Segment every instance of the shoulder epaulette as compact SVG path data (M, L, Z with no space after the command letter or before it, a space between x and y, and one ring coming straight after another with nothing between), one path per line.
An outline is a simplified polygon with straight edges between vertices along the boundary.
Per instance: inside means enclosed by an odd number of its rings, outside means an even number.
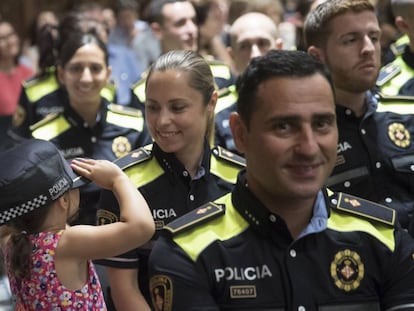
M142 117L142 111L138 109L132 107L128 107L124 105L115 104L111 103L113 104L108 105L108 109L113 112L119 114L135 117Z
M409 44L409 40L408 35L407 36L406 34L402 36L395 42L390 45L390 48L392 52L395 56L398 56L404 53L405 47Z
M380 204L375 203L358 197L343 193L336 193L330 192L330 196L328 193L328 197L330 204L331 208L335 210L344 212L349 213L368 220L378 222L390 226L394 226L396 221L396 212L395 210Z
M225 206L209 202L187 213L166 225L164 226L164 230L168 231L174 235L185 231L209 221L210 221L225 213Z
M380 92L378 92L379 97L379 101L388 103L389 102L403 102L414 103L414 96L404 95L386 95Z
M152 155L151 150L149 150L145 147L141 147L132 151L126 155L119 158L114 161L114 164L118 165L122 170L124 170L136 164L141 163L150 159L151 159Z
M47 115L43 118L43 119L37 122L30 126L30 131L34 131L39 128L44 126L45 125L58 118L61 114L62 113L51 113Z
M246 162L244 158L243 157L232 152L220 146L217 146L212 149L212 153L218 158L230 162L239 166L244 167L246 166Z
M386 83L396 76L401 72L401 68L398 64L390 63L381 68L377 80L377 86L381 87L382 86L386 84Z

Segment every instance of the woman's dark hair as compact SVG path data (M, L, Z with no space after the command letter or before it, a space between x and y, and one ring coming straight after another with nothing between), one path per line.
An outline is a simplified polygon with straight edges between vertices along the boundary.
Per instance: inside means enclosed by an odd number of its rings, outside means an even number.
M78 49L88 44L94 44L98 46L104 53L105 57L105 62L108 66L108 54L106 46L96 35L89 33L74 33L73 35L69 36L62 46L59 53L58 60L57 64L63 67L69 62L74 55Z
M39 77L48 74L50 68L57 66L59 56L64 45L70 37L77 33L80 34L88 33L100 38L101 33L105 32L105 28L103 24L89 18L84 14L79 12L71 11L62 17L58 26L58 27L49 25L43 26L39 32L39 40L38 44L39 50Z

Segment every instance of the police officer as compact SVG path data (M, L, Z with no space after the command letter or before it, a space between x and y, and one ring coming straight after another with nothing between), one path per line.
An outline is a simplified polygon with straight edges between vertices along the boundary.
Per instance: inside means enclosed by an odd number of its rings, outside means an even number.
M61 103L62 112L48 115L42 120L30 127L32 137L50 141L57 145L67 159L72 159L78 157L91 157L99 159L113 160L126 154L133 149L148 144L151 140L144 124L143 116L139 110L109 103L100 93L110 77L111 70L107 62L107 52L105 44L92 34L75 33L64 44L59 56L60 64L57 68L57 75L62 86L55 92L43 97L46 102L52 96ZM95 212L94 208L99 198L99 190L96 185L90 184L81 191L81 213L79 223L95 224ZM82 210L82 205L89 208Z
M37 76L23 83L18 107L13 119L13 127L9 133L14 139L19 140L30 137L30 131L29 127L46 116L51 113L58 113L63 111L63 107L61 103L60 84L56 76L56 59L62 44L75 32L93 32L106 42L106 30L102 23L88 18L80 13L74 12L69 12L60 21L58 29L48 26L42 29L41 47L40 64L40 71ZM117 102L117 89L112 81L113 75L111 71L111 78L101 90L101 95L110 102ZM113 48L109 46L108 61L110 65L119 63L119 54L112 52ZM116 73L121 69L117 68Z
M320 63L303 51L269 51L265 56L253 59L241 79L236 114L232 115L230 121L236 145L246 155L246 170L241 171L233 191L194 210L166 226L165 235L159 238L154 247L149 260L150 286L154 309L158 311L203 310L414 310L414 262L412 258L414 242L407 233L394 225L395 210L346 194L333 192L322 186L335 164L338 134L336 123L333 91Z
M282 41L279 35L278 29L274 22L271 18L264 14L256 12L250 12L242 15L234 21L230 29L230 46L229 51L234 61L235 67L238 74L242 73L252 58L263 55L271 49L282 49ZM226 100L231 96L233 100L232 105L220 105L225 107L220 109L216 109L215 136L216 144L221 146L233 152L238 153L235 147L229 124L229 118L231 113L237 109L235 105L237 98L236 86L227 88L222 94L226 94ZM224 102L224 95L221 101Z
M334 190L350 193L393 208L397 211L398 218L403 228L408 228L414 209L414 177L411 166L414 162L414 146L411 141L414 134L414 119L410 105L401 101L397 102L392 98L386 99L370 91L375 85L380 65L380 30L374 8L370 2L365 0L352 1L346 0L325 1L309 14L305 22L305 34L308 45L308 52L323 62L329 69L335 89L339 137L337 162L332 174L326 184ZM326 28L332 30L326 35Z
M399 30L404 34L391 48L395 55L395 60L384 66L381 70L376 84L384 95L405 95L414 96L414 89L411 81L414 76L414 40L413 42L414 31L412 28L414 24L414 1L410 0L391 0L391 6L395 19L395 23ZM410 86L406 85L409 81Z
M154 62L148 74L146 93L146 121L154 143L148 146L135 150L128 155L116 161L134 183L146 200L152 212L158 231L171 221L202 204L231 191L236 180L237 173L244 165L244 159L220 147L210 148L214 112L217 96L211 71L206 61L194 51L175 50L166 53ZM104 259L98 262L108 267L107 272L110 281L111 295L117 310L150 310L143 297L149 302L147 270L147 260L152 246L150 242L148 245L115 258ZM102 195L98 215L99 225L118 221L119 209L115 199L111 193L105 191Z

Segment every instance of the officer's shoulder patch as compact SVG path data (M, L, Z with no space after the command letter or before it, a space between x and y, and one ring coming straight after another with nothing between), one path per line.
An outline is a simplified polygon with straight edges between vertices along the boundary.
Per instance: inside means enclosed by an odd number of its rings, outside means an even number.
M29 88L45 82L51 80L49 79L54 78L54 72L48 72L42 75L36 75L27 79L22 81L22 84L24 88Z
M130 116L135 117L142 117L142 113L141 110L131 107L124 106L124 105L115 104L111 103L113 104L108 105L108 109L112 112L118 114Z
M220 146L216 146L216 147L212 149L212 153L219 159L235 164L242 167L245 167L246 165L245 159L241 156L234 153Z
M55 120L63 114L61 113L51 113L47 115L43 118L43 119L37 122L30 126L30 131L33 131L44 126L45 125Z
M121 157L115 160L114 163L119 166L122 170L124 170L136 164L141 163L148 160L152 158L152 151L145 147L140 147L142 148L136 149L134 150L124 156Z
M396 76L401 72L401 68L398 64L390 63L381 68L377 80L377 86L381 87L382 86L386 84L386 83Z
M394 56L399 56L403 54L405 49L408 44L409 43L404 40L400 40L402 41L398 41L390 45L390 48Z
M173 221L165 225L163 229L175 235L182 232L186 231L193 227L198 226L204 223L212 220L225 213L225 206L217 203L209 202L187 213Z
M367 219L371 221L375 221L390 226L394 226L396 221L396 214L395 210L380 204L375 203L361 198L340 192L332 195L329 198L331 207L335 210L350 213L357 216Z
M414 101L414 96L404 95L386 95L380 92L378 94L379 98L378 98L381 103L389 103L400 102L404 102L412 104Z

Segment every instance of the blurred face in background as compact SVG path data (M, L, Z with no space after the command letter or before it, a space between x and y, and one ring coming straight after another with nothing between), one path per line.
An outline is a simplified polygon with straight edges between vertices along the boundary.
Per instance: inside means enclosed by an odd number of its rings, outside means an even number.
M58 74L60 82L65 85L69 95L71 105L75 105L79 102L94 102L100 104L101 100L100 93L102 89L106 84L110 76L111 70L108 66L105 60L105 54L97 44L86 44L76 50L75 54L71 58L63 67L58 66Z
M236 20L231 27L231 47L229 51L232 57L238 74L241 74L245 69L252 58L264 55L271 49L280 49L282 46L282 42L280 38L278 38L278 31L276 26L272 20L267 16L261 13L247 13Z
M169 3L165 5L162 10L163 18L163 24L153 23L152 27L156 36L160 39L163 52L178 49L191 50L196 51L198 46L197 47L198 30L196 24L196 13L193 5L189 2L181 2Z
M15 60L18 55L20 51L20 41L18 36L15 30L11 24L7 22L0 22L0 59L3 60L8 59Z

